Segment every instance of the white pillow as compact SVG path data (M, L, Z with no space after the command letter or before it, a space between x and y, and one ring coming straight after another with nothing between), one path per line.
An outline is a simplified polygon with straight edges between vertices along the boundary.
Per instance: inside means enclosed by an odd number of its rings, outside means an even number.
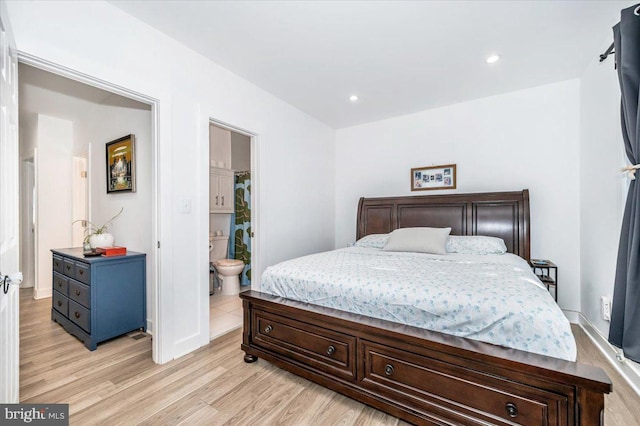
M382 250L387 251L415 252L438 254L446 254L446 244L451 228L437 228L421 227L419 228L403 228L395 230L389 234L389 240Z
M446 246L446 251L450 253L481 255L494 254L504 254L507 250L505 243L501 238L485 236L452 236L448 236L448 240Z
M354 243L354 246L359 247L364 247L382 249L386 244L389 238L389 234L370 234L360 239Z

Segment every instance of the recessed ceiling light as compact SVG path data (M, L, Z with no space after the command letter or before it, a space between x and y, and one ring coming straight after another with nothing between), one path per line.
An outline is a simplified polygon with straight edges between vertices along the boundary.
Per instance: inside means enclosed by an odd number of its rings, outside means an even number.
M351 95L349 98L349 99L351 102L355 102L358 101L359 97L356 95Z
M501 56L496 54L492 54L494 55L491 55L486 58L486 62L490 64L497 62L499 59L500 61Z

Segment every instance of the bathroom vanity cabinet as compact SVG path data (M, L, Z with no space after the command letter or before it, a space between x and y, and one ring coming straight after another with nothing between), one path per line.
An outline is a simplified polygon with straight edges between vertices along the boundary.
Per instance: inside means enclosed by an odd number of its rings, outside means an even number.
M82 248L68 248L66 249L53 249L53 276L52 319L58 323L69 333L80 339L89 350L95 350L98 343L137 329L146 330L146 257L145 253L129 252L124 256L104 257L84 257Z

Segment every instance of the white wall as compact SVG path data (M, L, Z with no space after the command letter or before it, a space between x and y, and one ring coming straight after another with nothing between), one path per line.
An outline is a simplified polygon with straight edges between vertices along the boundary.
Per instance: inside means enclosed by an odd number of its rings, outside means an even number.
M28 211L32 206L32 193L35 182L35 166L33 161L34 153L34 149L37 143L37 116L35 113L31 120L26 124L20 116L19 143L20 173L20 245L20 269L23 273L24 280L20 287L35 287L35 230L30 222L31 215ZM29 164L24 163L29 159Z
M19 142L19 155L21 160L33 158L34 153L34 149L37 143L37 114L35 114L28 120L23 120L23 117L20 117Z
M86 106L87 110L83 119L75 123L76 136L75 151L88 153L90 188L89 218L95 226L101 226L123 208L123 213L116 218L108 228L114 236L116 245L125 246L128 250L150 254L154 251L154 245L152 231L152 168L152 142L151 137L152 123L150 110L110 105L90 104ZM106 143L120 138L129 134L135 134L136 192L106 193ZM152 284L155 277L149 254L147 259L147 306L152 306ZM147 309L147 330L153 332L150 309Z
M23 281L19 287L23 288L35 286L35 252L34 203L35 175L35 166L33 160L20 160L20 270L23 274Z
M231 151L231 131L219 127L212 124L209 127L209 149L211 164L221 168L231 168L231 160L232 156Z
M151 216L152 182L151 112L147 110L100 105L93 105L87 115L86 119L76 123L80 139L91 144L90 167L91 196L90 213L91 221L99 227L124 208L123 213L115 219L109 228L114 235L116 245L122 245L133 251L148 252L152 249L150 220ZM106 143L129 134L135 134L136 192L106 193Z
M159 296L161 347L155 358L162 363L208 343L208 179L208 119L213 118L257 134L259 174L254 187L258 198L258 215L255 229L260 261L254 267L257 276L268 265L289 258L332 248L334 244L334 130L251 84L106 2L31 2L9 1L8 6L18 50L154 98L159 102L158 118L159 236L163 247L158 251L161 272ZM183 199L192 199L192 213L178 213L178 203Z
M251 144L251 137L234 132L231 132L231 168L237 171L251 171L251 154L250 150Z
M336 134L336 247L343 247L354 242L357 204L360 196L425 195L410 192L410 168L415 167L457 163L457 193L530 189L531 207L531 256L552 259L559 267L559 304L563 309L580 311L579 168L578 164L579 104L579 80L571 80L454 105L338 130ZM437 191L442 194L455 191Z
M72 207L71 190L71 182L73 138L73 122L39 114L37 122L37 152L35 165L37 196L36 258L37 278L34 291L34 298L50 297L52 293L52 258L51 249L71 247L72 236L71 217Z
M600 309L600 296L612 297L619 238L626 194L626 176L620 172L620 168L629 163L624 152L620 120L620 91L614 64L614 59L612 55L607 61L600 63L595 58L581 77L580 169L581 259L580 265L582 286L581 301L582 313L604 336L608 335L609 323L601 318Z

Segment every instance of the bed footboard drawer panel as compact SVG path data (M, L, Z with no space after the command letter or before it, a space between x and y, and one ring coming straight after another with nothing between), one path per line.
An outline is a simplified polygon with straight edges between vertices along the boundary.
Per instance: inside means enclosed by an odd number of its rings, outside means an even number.
M387 395L401 404L408 404L414 407L424 407L425 412L437 412L454 420L465 419L464 423L470 424L527 425L556 425L567 424L568 401L566 397L530 386L433 359L428 357L405 352L369 341L360 341L359 349L364 354L362 379L361 384L365 387Z
M356 341L355 337L325 329L303 322L276 316L259 310L253 311L252 326L252 343L260 347L286 356L318 370L351 380L355 379L355 357Z

